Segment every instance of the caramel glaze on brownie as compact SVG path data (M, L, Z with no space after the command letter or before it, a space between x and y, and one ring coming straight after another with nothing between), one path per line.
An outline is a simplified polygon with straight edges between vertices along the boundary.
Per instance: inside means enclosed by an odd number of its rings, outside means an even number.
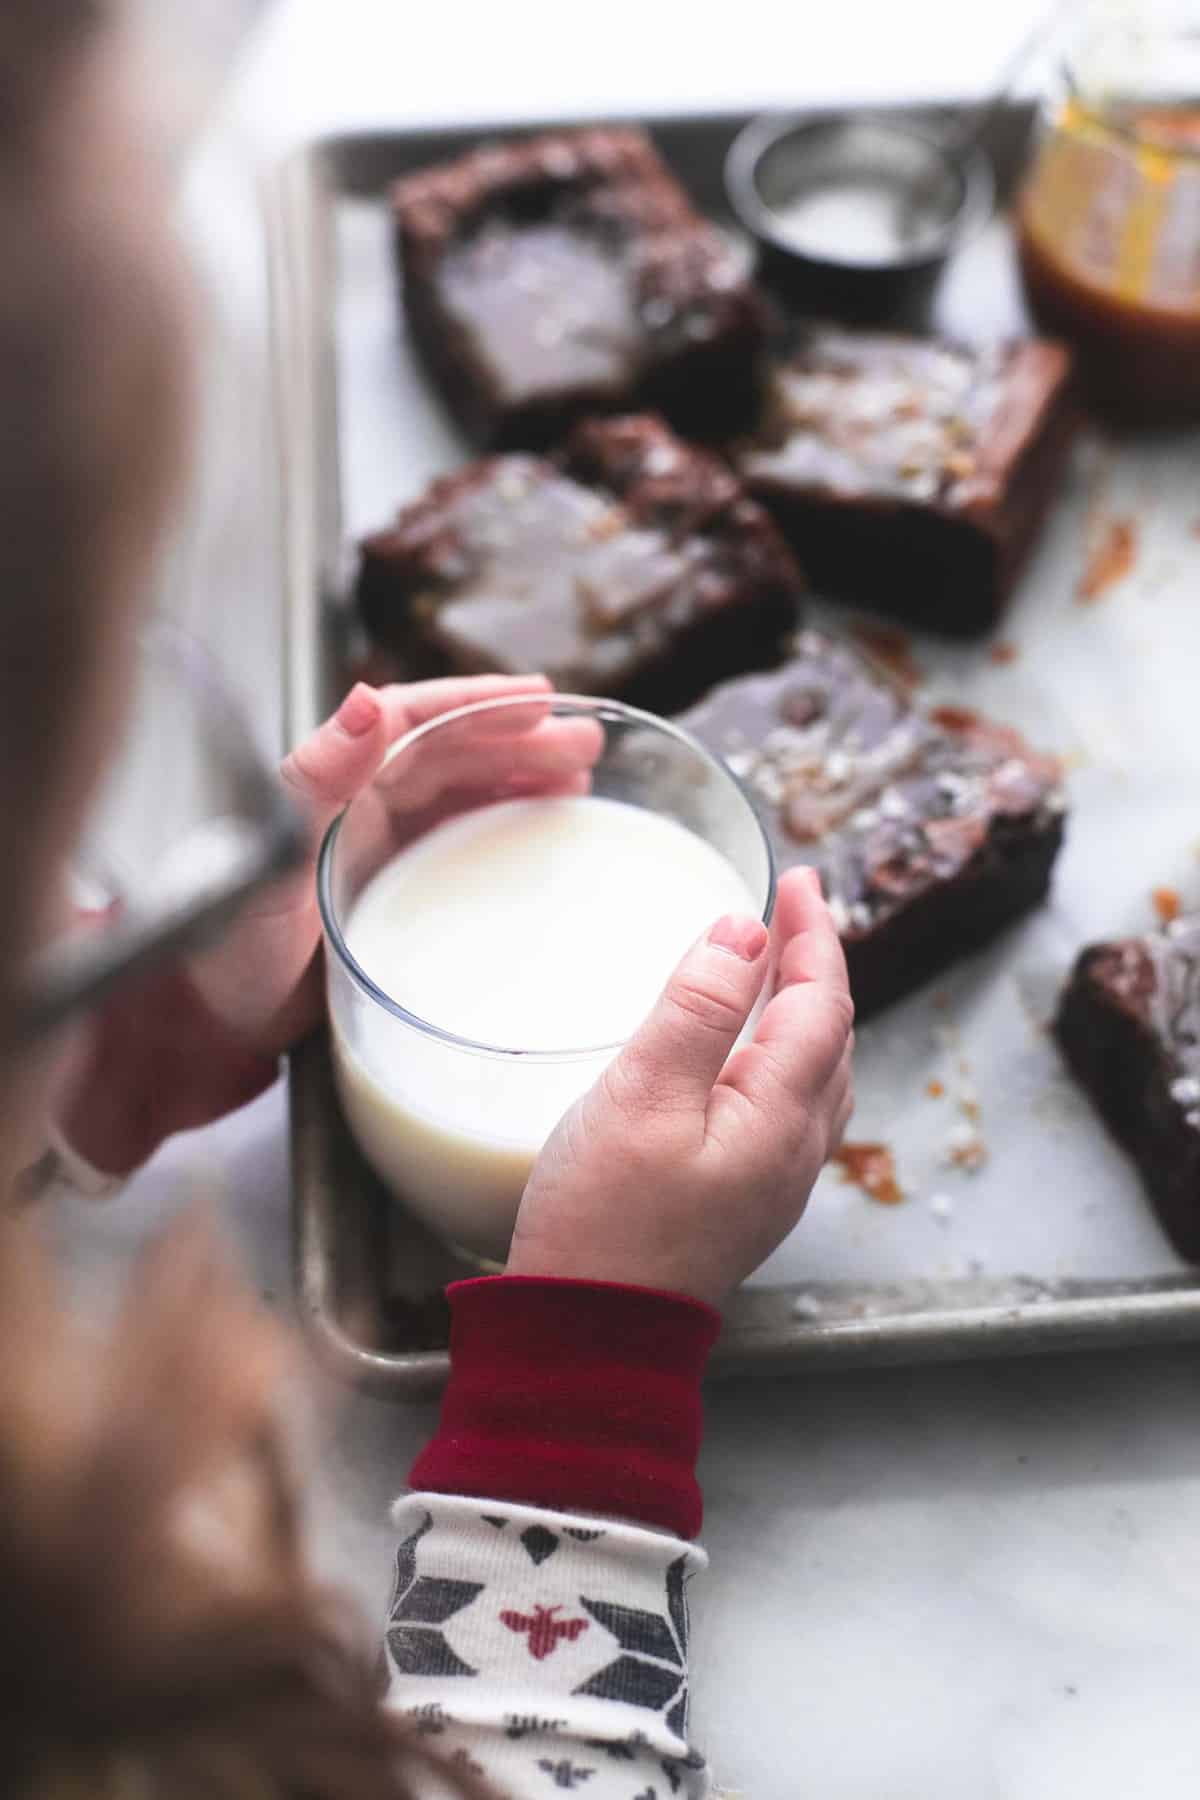
M1062 995L1054 1032L1069 1066L1113 1134L1132 1157L1170 1240L1183 1258L1200 1262L1200 918L1180 918L1162 931L1138 938L1094 945L1082 951Z
M545 671L561 689L603 694L666 712L688 704L720 677L777 661L782 641L795 623L802 576L774 525L718 457L681 442L655 417L594 420L578 428L557 460L515 454L485 459L437 481L388 528L363 542L358 592L359 608L373 640L392 649L413 674Z
M1077 422L1068 352L1053 343L1030 341L974 349L940 341L818 327L773 368L763 415L753 436L734 447L734 460L752 492L773 510L818 589L930 630L958 637L991 630L1005 605L1061 480Z
M960 710L918 710L887 676L848 644L808 630L796 638L792 659L779 670L726 683L681 721L730 763L762 810L780 870L802 863L817 866L841 934L859 1017L871 1015L989 940L1044 897L1063 834L1064 809L1058 763L1031 750L1014 731Z
M569 425L588 414L645 408L660 411L691 436L718 437L747 425L757 402L760 354L771 319L741 253L698 214L643 132L631 129L587 129L498 144L401 180L392 192L407 319L423 358L450 409L471 438L486 449L539 448L557 441Z

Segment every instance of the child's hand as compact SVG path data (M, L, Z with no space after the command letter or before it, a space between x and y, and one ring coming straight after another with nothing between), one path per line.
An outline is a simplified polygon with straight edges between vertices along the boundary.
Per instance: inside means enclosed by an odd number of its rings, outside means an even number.
M730 1054L757 997L767 962L767 933L757 920L725 920L687 954L647 1022L592 1089L563 1120L539 1157L520 1206L508 1273L608 1280L681 1292L717 1304L773 1251L800 1217L817 1174L845 1128L852 1105L852 1009L842 948L814 873L797 870L780 881L775 926L779 960L775 995L763 1012L752 1042Z
M91 1024L57 1119L73 1149L101 1170L116 1174L135 1168L172 1132L202 1125L252 1098L275 1078L278 1056L316 1024L321 1012L320 926L315 887L315 860L323 834L339 811L377 775L390 746L419 723L480 700L550 691L545 677L454 679L375 689L359 684L334 716L285 760L280 774L309 817L311 854L306 866L253 900L214 949L117 994ZM448 793L507 784L510 792L569 791L583 785L601 742L590 722L531 717L523 707L518 718L503 712L481 719L478 750L460 750L450 765L431 748L428 760L406 766L404 788L385 793L389 811L418 831Z
M305 867L253 901L213 951L191 961L192 979L213 1013L247 1045L274 1057L283 1052L314 1026L321 1013L319 948L321 934L315 884L316 857L324 834L338 813L378 774L389 747L416 726L476 701L551 691L545 676L487 677L438 680L373 689L362 684L353 689L335 716L286 758L280 774L310 820L311 856ZM456 750L452 764L433 742L425 759L405 762L403 789L386 790L389 810L402 816L414 835L436 814L441 796L481 787L492 797L504 780L512 793L555 790L590 767L602 741L589 722L530 717L530 707L481 718L477 743Z

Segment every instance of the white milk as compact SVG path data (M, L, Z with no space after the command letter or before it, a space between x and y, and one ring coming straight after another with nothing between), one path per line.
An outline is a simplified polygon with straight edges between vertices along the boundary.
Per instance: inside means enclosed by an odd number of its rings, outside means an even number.
M451 1240L484 1256L503 1258L532 1160L563 1113L596 1079L618 1045L636 1030L684 950L724 913L757 914L761 909L739 874L714 847L670 819L608 799L573 797L502 802L439 825L381 869L363 888L344 929L350 952L377 984L408 1011L462 1038L559 1057L504 1057L469 1051L412 1028L340 983L331 994L337 1071L344 1109L359 1144L386 1183Z

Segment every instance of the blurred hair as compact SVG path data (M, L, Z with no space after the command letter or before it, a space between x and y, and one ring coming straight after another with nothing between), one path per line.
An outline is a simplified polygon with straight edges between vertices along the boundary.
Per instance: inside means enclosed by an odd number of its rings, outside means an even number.
M62 1305L30 1220L0 1217L0 1790L10 1800L370 1800L404 1800L422 1771L438 1771L438 1791L482 1799L491 1793L458 1767L445 1765L379 1703L378 1662L352 1610L306 1570L286 1436L277 1401L290 1361L289 1342L232 1272L205 1225L188 1218L144 1257L114 1324L99 1339L76 1324Z
M167 1241L142 1267L115 1327L97 1342L70 1319L31 1224L0 1208L0 1792L17 1800L134 1800L392 1800L408 1792L406 1773L433 1761L380 1706L374 1660L344 1605L309 1576L301 1553L294 1485L275 1406L288 1355L282 1337L194 1227ZM11 994L119 718L132 632L183 458L186 314L170 248L166 200L137 142L115 29L96 0L4 0L0 10L0 911L0 1009ZM21 1070L0 1066L0 1154L19 1110ZM455 1769L441 1791L484 1792Z
M124 97L116 31L94 0L5 0L0 20L0 861L0 1003L33 938L50 871L65 854L120 705L123 651L182 460L186 362L180 293L162 199L140 158L129 105Z
M42 106L47 59L55 63L65 49L79 43L82 34L95 29L101 23L104 10L97 0L8 0L0 19L0 90L6 118L5 129L7 136L21 116L34 117Z

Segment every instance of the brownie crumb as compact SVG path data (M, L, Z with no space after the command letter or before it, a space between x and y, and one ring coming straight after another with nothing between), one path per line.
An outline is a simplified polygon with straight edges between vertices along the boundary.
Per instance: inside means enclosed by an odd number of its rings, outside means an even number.
M852 620L848 628L851 636L862 646L864 650L887 669L905 688L910 690L920 686L924 679L924 671L914 656L910 635L899 628L867 620Z
M1178 891L1169 887L1159 887L1152 891L1152 904L1161 923L1168 924L1180 917L1181 901Z
M844 1142L830 1159L841 1171L844 1180L857 1186L870 1198L880 1204L893 1206L901 1203L905 1197L897 1178L893 1154L886 1144L869 1142Z
M1077 598L1081 603L1090 604L1105 595L1131 572L1136 562L1138 539L1136 522L1128 518L1113 518L1101 521L1088 551L1086 566L1077 588Z

